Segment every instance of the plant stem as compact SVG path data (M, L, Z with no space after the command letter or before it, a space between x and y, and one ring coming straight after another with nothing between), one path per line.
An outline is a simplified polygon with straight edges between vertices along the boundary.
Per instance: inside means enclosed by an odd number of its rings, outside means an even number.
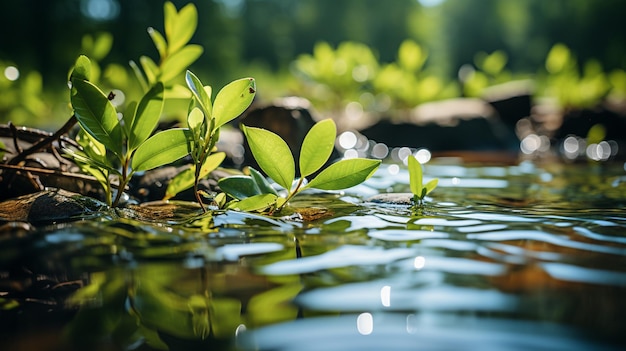
M275 212L280 212L283 208L288 202L292 198L298 193L304 181L304 177L301 177L298 181L297 185L296 186L292 192L291 190L285 201Z
M200 195L198 189L199 182L200 180L201 164L196 164L195 168L194 183L194 193L196 200L199 204L203 212L206 214L207 210L203 203Z
M120 183L114 200L111 206L113 207L117 207L124 191L124 190L130 179L130 175L128 174L128 170L130 161L130 157L127 156L124 161L123 163L122 174L120 178L119 183ZM109 187L111 186L109 182Z

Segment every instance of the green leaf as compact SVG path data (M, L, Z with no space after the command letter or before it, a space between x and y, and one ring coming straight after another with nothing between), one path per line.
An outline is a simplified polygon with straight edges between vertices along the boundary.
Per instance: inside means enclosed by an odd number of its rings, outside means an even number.
M138 147L132 160L132 167L133 171L143 171L152 169L175 161L189 154L193 140L190 130L185 128L173 128L158 133L151 137Z
M75 161L82 164L90 166L95 169L101 170L106 170L115 174L120 174L106 159L104 160L93 158L86 153L77 151L70 149L64 149L65 153Z
M84 55L80 55L77 59L70 77L71 80L77 79L78 80L84 80L89 81L91 74L91 62L88 57Z
M96 140L89 134L82 129L80 129L75 138L77 142L82 148L84 153L91 159L95 161L101 162L103 164L108 165L104 168L114 168L110 161L106 158L106 147L101 143Z
M261 190L260 190L252 177L243 175L238 175L236 176L232 176L220 179L218 182L220 189L231 197L240 200L253 196L262 194Z
M175 196L181 192L193 186L195 177L195 167L193 166L186 169L179 173L173 178L170 181L166 190L163 200L167 200Z
M202 83L198 77L190 71L188 69L185 76L185 78L188 86L204 113L207 119L210 119L212 115L211 94L211 87L204 87Z
M200 140L200 136L204 136L203 129L204 123L204 115L200 108L194 107L188 115L187 120L188 127L189 127L193 134L196 145Z
M241 114L250 106L255 96L256 91L255 80L252 78L242 78L244 79L235 80L224 87L218 92L213 105L212 115L215 120L215 127L216 129L227 123Z
M381 162L380 160L374 160L358 158L352 159L345 159L331 165L325 169L310 182L304 188L315 188L325 190L336 190L348 188L360 184L371 176L379 166Z
M143 96L137 107L134 117L129 125L129 151L133 151L149 137L158 124L164 105L163 92L164 88L162 83L158 82Z
M161 33L157 30L151 27L150 26L147 30L147 31L153 42L158 52L160 57L163 58L167 55L167 44L164 38Z
M426 195L433 191L436 187L438 183L438 179L436 178L431 180L425 185L426 192L425 195Z
M275 205L278 198L275 194L260 194L243 199L243 200L231 202L226 208L242 211L251 212L258 211L262 211Z
M174 27L176 26L177 16L178 12L174 4L170 1L166 1L164 4L164 27L165 35L168 39L173 35L174 31Z
M168 185L164 199L165 200L169 199L175 196L179 193L193 186L195 179L195 166L192 166L175 176ZM206 159L202 167L199 175L199 179L206 177L210 172L214 170L222 163L226 155L222 152L211 154L207 159Z
M155 62L149 57L145 56L141 56L140 59L140 63L142 67L146 77L149 85L150 85L154 84L157 80L157 76L159 75L159 69Z
M295 177L295 163L291 152L287 144L281 137L274 133L264 129L242 125L241 127L247 139L250 148L256 161L264 172L277 183L288 191L291 187Z
M7 151L8 153L8 150L5 144L0 140L0 160L3 159L4 156Z
M148 89L148 84L144 75L141 70L137 64L137 63L130 59L129 64L141 86L142 90L145 91Z
M161 69L161 75L159 80L163 82L167 85L190 65L198 59L203 52L203 47L199 45L188 45L166 58L162 64Z
M97 61L101 60L110 52L113 42L113 34L106 32L100 32L96 37L93 45L92 52L93 58Z
M78 121L83 129L118 156L122 154L122 133L115 108L101 90L91 83L81 79L74 79L72 82L73 87L72 91L71 102Z
M420 197L422 192L423 186L423 172L421 164L417 160L412 154L408 158L408 166L411 192L419 197Z
M195 6L190 2L179 11L173 24L170 28L170 32L166 33L169 45L168 50L170 54L174 53L187 44L195 32L197 27L197 11Z
M137 106L138 105L137 101L132 101L130 102L129 102L125 109L125 111L122 116L123 123L122 124L122 129L125 136L128 139L130 135L131 134L130 129L132 125L132 122L135 117Z
M276 191L267 180L265 176L263 175L257 170L251 167L248 167L248 168L250 175L256 184L259 189L261 193L269 193L273 194L278 195Z
M329 158L334 148L334 144L336 136L336 126L333 120L327 119L315 124L309 131L305 137L301 148L299 161L301 177L306 177L320 169Z

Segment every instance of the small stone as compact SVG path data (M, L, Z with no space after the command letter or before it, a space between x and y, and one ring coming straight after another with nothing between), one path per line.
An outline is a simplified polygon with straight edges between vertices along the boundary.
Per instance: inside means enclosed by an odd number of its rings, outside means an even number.
M413 205L412 199L414 194L410 193L382 193L373 196L367 199L367 202L379 203L393 205L409 205L407 206Z

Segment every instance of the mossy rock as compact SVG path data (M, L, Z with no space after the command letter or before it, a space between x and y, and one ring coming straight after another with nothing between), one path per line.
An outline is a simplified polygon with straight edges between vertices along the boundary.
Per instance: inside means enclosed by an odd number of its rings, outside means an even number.
M11 222L27 222L35 224L39 224L68 221L78 219L85 216L90 215L107 208L106 204L92 198L60 189L58 190L47 190L14 198L0 202L0 221Z

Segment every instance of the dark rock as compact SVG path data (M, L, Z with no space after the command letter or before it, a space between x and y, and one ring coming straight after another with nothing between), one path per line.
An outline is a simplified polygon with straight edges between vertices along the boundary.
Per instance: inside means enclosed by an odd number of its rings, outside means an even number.
M486 89L483 95L483 99L491 105L496 111L501 121L513 131L519 120L530 116L533 105L533 94L531 81L513 81L492 86Z
M592 109L570 110L563 117L563 122L560 128L555 132L555 138L559 139L567 137L569 135L575 135L581 137L586 137L591 127L597 124L604 125L606 132L605 140L612 140L626 142L626 116L603 106Z
M562 123L558 129L554 132L553 137L558 145L560 143L569 136L576 136L580 138L586 138L591 128L595 125L603 125L605 132L604 141L615 141L617 148L612 150L612 158L621 160L626 158L626 114L622 111L611 108L610 106L600 105L595 108L571 110L567 111L563 116Z
M108 208L105 204L95 199L60 189L58 190L48 190L26 195L0 202L0 221L12 222L15 221L26 222L37 224L68 221L93 214L97 211Z
M487 103L478 99L453 99L422 104L413 111L411 122L395 123L387 120L383 120L359 132L369 139L384 144L390 147L403 147L426 148L432 151L449 151L458 150L487 151L518 150L519 142L513 131L500 121L494 109Z

